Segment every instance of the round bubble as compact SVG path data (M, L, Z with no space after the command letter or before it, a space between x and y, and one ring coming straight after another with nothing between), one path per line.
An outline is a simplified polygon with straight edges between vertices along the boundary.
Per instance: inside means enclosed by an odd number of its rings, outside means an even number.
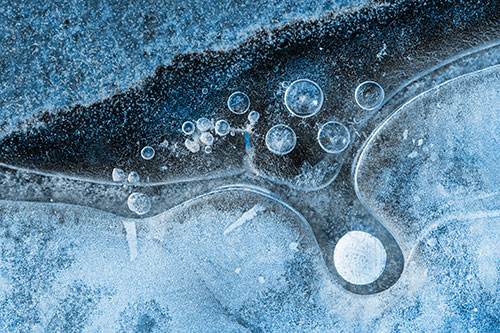
M155 151L152 147L148 146L145 146L141 151L141 157L146 160L150 160L154 157L155 153Z
M131 172L130 172L128 176L128 180L130 183L134 183L139 181L140 179L140 177L138 173L134 171L133 171Z
M351 283L357 285L364 285L369 284L377 280L382 274L385 268L386 264L387 255L384 247L380 240L368 233L361 231L351 231L342 237L335 246L334 255L334 264L337 271L342 278Z
M123 170L118 168L114 168L112 172L112 177L113 181L117 182L121 182L125 180L126 179L126 175L124 171Z
M211 123L209 119L204 117L197 119L196 125L199 131L204 132L209 130L211 126Z
M355 93L355 99L357 103L362 109L369 110L373 110L381 106L384 100L385 94L383 89L379 83L372 81L367 81L362 83L356 88Z
M208 95L208 89L207 88L203 88L202 90L202 94L206 95L207 93Z
M292 128L288 126L283 124L279 124L271 128L267 133L265 139L266 145L269 150L273 153L277 155L285 155L291 152L295 148L296 144L296 135Z
M208 132L203 132L200 136L200 141L205 145L209 146L213 144L214 140L214 138L212 134Z
M248 116L248 120L252 123L256 123L259 119L260 117L260 113L256 111L251 111Z
M322 106L324 99L323 90L314 82L307 79L302 79L292 82L286 90L285 95L285 105L289 111L291 113L295 116L305 118L313 116L319 112Z
M325 123L318 132L317 141L318 139L319 144L323 150L329 153L339 153L343 151L347 148L350 143L350 134L348 129L342 123L334 121Z
M204 151L207 155L208 154L212 153L212 147L210 146L206 146L204 147Z
M236 114L244 114L249 109L250 105L250 99L245 93L238 91L230 95L227 102L228 107L230 111Z
M195 153L199 152L200 150L200 145L198 141L197 140L187 139L186 139L184 144L185 146L190 152Z
M130 194L127 201L128 207L129 209L139 215L143 215L149 212L151 208L151 203L150 199L148 195L141 193L135 192L131 194Z
M230 129L230 124L225 120L220 120L216 122L215 127L215 132L220 136L224 136L228 134Z
M189 121L187 121L183 123L182 127L182 131L185 135L189 135L193 134L195 130L195 126L193 122Z

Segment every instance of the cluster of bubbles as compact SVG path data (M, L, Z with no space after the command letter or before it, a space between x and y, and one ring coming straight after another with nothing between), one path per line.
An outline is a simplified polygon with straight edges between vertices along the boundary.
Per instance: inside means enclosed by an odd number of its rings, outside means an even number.
M293 117L306 118L316 115L320 111L324 101L324 95L320 86L316 83L307 79L300 79L289 84L287 83L283 85L286 89L284 99L284 104ZM343 123L336 121L330 121L321 125L317 135L317 140L320 147L326 152L332 154L338 154L344 151L349 146L351 139L349 130ZM268 150L277 155L285 155L291 152L294 148L296 144L296 135L292 128L284 124L280 124L270 128L266 135L265 142ZM384 101L385 95L383 88L377 83L373 81L367 81L360 84L355 91L355 99L358 106L365 110L374 110L380 107Z
M308 118L317 114L323 106L324 96L322 89L318 84L308 79L300 79L290 83L286 82L282 87L286 87L284 103L291 115L300 118ZM234 134L228 121L224 119L219 120L214 123L208 118L202 117L195 121L185 121L182 125L181 129L184 135L189 136L185 140L184 145L191 153L198 153L202 148L205 153L211 153L215 139L212 130L219 136L223 137L230 133ZM338 154L346 150L351 141L349 129L339 121L329 121L321 126L317 134L317 140L320 147L326 152L332 154ZM278 124L269 129L265 138L265 143L268 150L274 154L281 156L288 154L296 147L297 137L294 131L290 126L283 124ZM367 81L360 84L355 91L355 101L363 110L374 110L381 106L385 97L383 88L377 83L373 81ZM235 91L228 97L227 106L232 113L239 115L245 114L250 108L250 97L242 91ZM140 216L149 212L151 205L149 197L141 193L132 193L128 199L128 207ZM138 172L132 171L127 175L122 169L114 168L112 174L113 181L136 183L140 178ZM145 160L150 160L154 158L156 152L152 146L144 146L139 154ZM256 110L248 113L248 120L250 128L258 122L260 115ZM208 89L204 88L202 93L207 95Z
M142 193L135 192L130 194L127 201L128 208L132 211L138 215L143 215L149 212L151 205L150 199L147 195ZM114 168L112 172L112 177L113 181L122 183L126 181L130 183L135 183L139 182L140 178L138 173L134 171L130 172L127 177L127 174L123 170L118 168ZM145 159L151 159L154 155L154 149L151 155L151 152L147 152L146 156L152 156ZM143 153L144 149L140 152L144 159Z
M127 181L130 183L135 183L139 182L140 178L139 174L137 172L133 171L128 174L128 177L124 170L118 168L114 168L112 171L112 178L114 182L119 182L121 183Z
M236 91L230 95L227 101L227 105L230 111L235 114L240 115L245 114L250 108L250 99L246 93L240 91ZM251 111L248 115L248 120L251 125L255 125L258 121L260 117L259 112L255 111Z
M184 122L181 129L183 133L189 137L185 139L184 145L190 152L195 153L199 152L203 145L204 153L212 153L212 146L215 140L214 135L210 132L214 128L215 133L220 136L224 136L229 133L230 125L226 120L218 120L214 126L208 118L202 117L197 120L196 124L191 121Z
M215 140L215 136L211 133L212 129L216 135L223 137L229 134L234 135L234 134L228 121L224 119L220 119L214 123L207 118L203 117L194 122L192 121L185 121L182 126L181 129L184 135L189 136L185 141L184 145L190 152L195 153L199 152L203 146L204 153L211 153L213 144ZM227 101L227 106L232 113L239 115L245 114L250 108L250 98L243 92L237 91L231 94ZM256 124L260 117L259 113L255 111L251 111L248 115L248 120L251 126L252 125Z

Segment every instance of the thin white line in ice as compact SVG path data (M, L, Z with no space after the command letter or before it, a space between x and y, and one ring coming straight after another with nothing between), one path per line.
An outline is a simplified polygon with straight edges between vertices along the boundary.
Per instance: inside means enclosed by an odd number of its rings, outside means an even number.
M249 220L253 219L257 214L258 213L264 211L265 209L266 208L259 204L257 204L247 211L241 215L241 217L237 219L237 220L224 230L223 234L225 235L233 230L238 227L242 225Z
M134 221L123 221L123 224L125 228L126 234L126 238L129 248L130 257L130 261L133 261L137 256L137 241L136 226L136 222Z

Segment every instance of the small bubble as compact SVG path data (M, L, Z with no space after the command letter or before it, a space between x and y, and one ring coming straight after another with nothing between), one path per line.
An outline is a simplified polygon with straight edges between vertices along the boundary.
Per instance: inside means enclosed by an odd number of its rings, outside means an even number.
M264 284L265 282L265 278L263 276L259 276L258 278L258 282L261 284Z
M300 79L293 82L286 90L284 99L285 101L285 105L292 115L303 118L310 117L318 113L322 106L324 98L322 89L313 81L306 79Z
M187 121L183 123L182 127L182 131L185 135L189 135L193 134L195 130L195 126L193 122L189 121Z
M112 177L113 181L117 182L121 182L125 180L126 179L126 175L124 171L123 170L118 168L114 168L112 172Z
M209 146L213 144L214 140L214 138L212 134L208 132L203 132L200 136L200 141L205 145Z
M269 150L273 153L277 155L285 155L291 152L295 148L296 142L296 135L292 128L288 126L283 124L279 124L271 128L267 133L265 139L266 145Z
M216 122L215 127L215 132L220 136L224 136L228 134L230 129L230 125L227 121L223 119Z
M213 149L212 151L212 146L206 146L204 147L204 151L207 155L208 154L212 153Z
M185 146L190 152L195 153L199 152L200 150L200 145L198 141L197 140L193 140L188 138L189 139L186 139L184 144Z
M196 125L199 131L204 132L209 130L211 126L211 123L209 119L204 117L197 119Z
M371 81L367 81L362 83L356 88L355 93L355 99L357 103L362 109L369 110L373 110L381 106L384 100L385 94L383 88L377 82Z
M146 160L150 160L154 157L155 153L155 150L150 146L145 146L141 151L141 157Z
M151 203L150 199L148 195L141 193L135 192L131 194L130 194L128 198L127 203L129 209L134 212L138 215L143 215L149 212L151 208Z
M206 95L207 93L208 95L208 89L207 88L203 88L202 90L202 94Z
M128 176L128 180L130 183L134 183L139 182L140 178L139 174L137 172L133 171L131 172L130 172Z
M260 116L259 112L253 111L251 111L248 116L248 121L249 119L250 123L256 123L260 117Z
M227 102L228 107L230 111L236 114L243 114L248 111L248 110L250 106L250 99L245 93L238 91L230 95Z
M319 144L323 150L329 153L339 153L343 151L347 148L350 143L350 135L349 131L341 122L331 121L326 123L322 126L318 132L317 139Z

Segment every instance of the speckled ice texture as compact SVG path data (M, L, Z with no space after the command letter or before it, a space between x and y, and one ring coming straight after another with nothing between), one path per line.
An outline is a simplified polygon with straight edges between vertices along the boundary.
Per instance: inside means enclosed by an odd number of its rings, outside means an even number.
M41 110L53 110L77 103L89 104L116 92L133 86L152 74L158 65L168 63L173 56L181 53L232 47L258 30L271 28L292 20L316 18L327 11L349 5L362 4L364 0L347 1L343 0L313 0L307 1L285 0L254 1L246 0L207 1L191 0L145 1L65 1L32 1L26 2L2 0L0 4L0 38L2 42L0 50L0 113L2 117L0 124L6 122L11 124L34 112Z
M0 332L500 332L500 158L500 4L497 0L292 1L130 1L21 2L0 0L0 307ZM325 94L322 109L307 119L293 116L283 103L287 85L300 78L315 81ZM318 129L329 120L343 123L352 138L345 150L336 154L326 153L317 142ZM275 155L266 148L266 132L281 123L296 132L296 147L286 155ZM356 103L354 92L360 83L373 79L386 91L382 106L366 111ZM250 109L242 115L232 113L227 106L228 96L240 90L249 96ZM353 237L336 252L344 261L334 264L335 243L352 230L371 237ZM181 131L182 123L207 117L208 123L187 136ZM228 135L217 135L214 125L221 118L231 123ZM132 193L145 199L146 210L127 203ZM156 151L152 159L141 158L141 150L148 145ZM248 120L250 110L260 114L257 122Z

